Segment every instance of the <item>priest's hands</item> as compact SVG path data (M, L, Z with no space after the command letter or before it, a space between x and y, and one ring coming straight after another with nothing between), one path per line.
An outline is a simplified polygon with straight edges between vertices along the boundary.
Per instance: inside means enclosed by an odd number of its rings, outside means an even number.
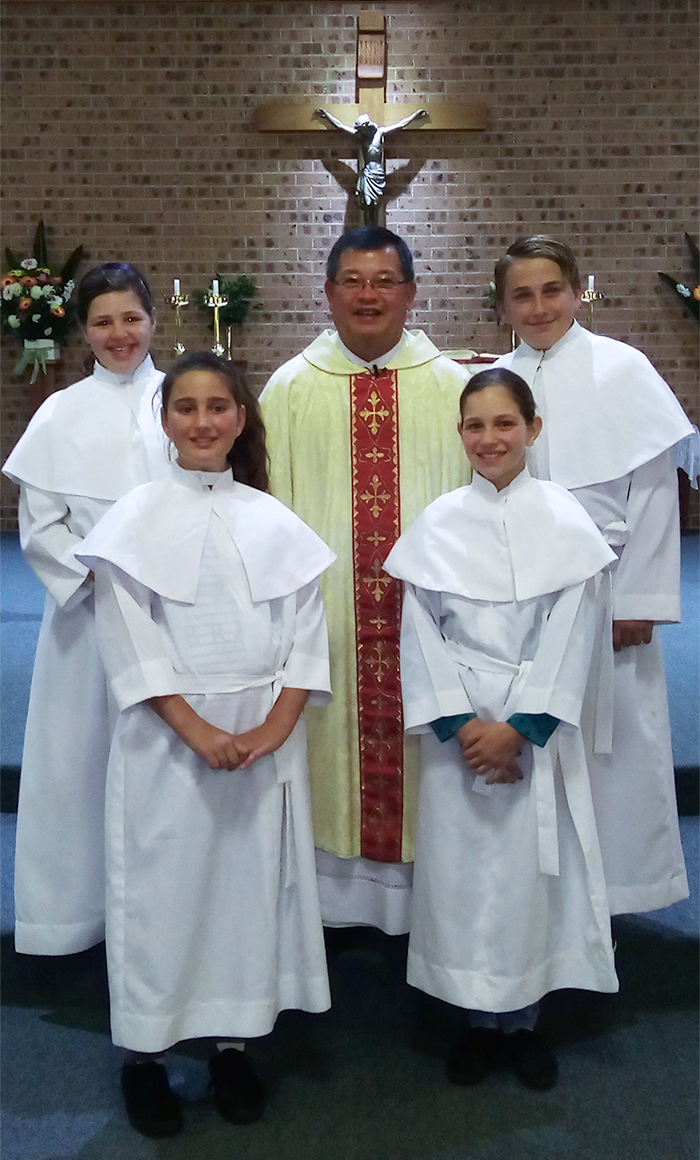
M613 647L616 652L626 647L651 643L654 622L646 620L613 620Z
M485 723L476 717L458 728L456 735L459 742L463 757L475 774L485 777L485 784L507 784L522 780L523 775L517 764L516 759L524 743L524 737L510 725L504 722Z

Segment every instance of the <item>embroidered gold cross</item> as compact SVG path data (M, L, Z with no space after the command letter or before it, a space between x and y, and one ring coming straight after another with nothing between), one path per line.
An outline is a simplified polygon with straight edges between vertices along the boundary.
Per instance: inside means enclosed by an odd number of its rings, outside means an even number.
M359 496L369 507L372 514L375 519L380 515L383 506L392 497L384 490L380 490L383 486L378 475L373 475L371 484L372 491L367 490Z
M369 398L369 406L360 412L360 416L367 422L372 435L376 435L381 425L385 419L389 417L390 412L381 404L381 397L373 390ZM381 405L379 408L377 404Z
M376 602L381 601L385 589L391 583L391 579L387 574L383 572L380 561L376 558L372 564L371 570L362 577L362 582L368 588Z

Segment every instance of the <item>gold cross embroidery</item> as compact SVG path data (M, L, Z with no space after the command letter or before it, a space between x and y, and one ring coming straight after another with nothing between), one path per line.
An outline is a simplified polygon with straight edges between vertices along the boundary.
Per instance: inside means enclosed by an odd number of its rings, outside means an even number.
M373 545L373 547L378 548L379 544L385 542L387 537L379 534L376 530L372 535L366 537L367 542Z
M379 451L377 448L373 448L370 452L365 453L365 458L369 459L376 464L380 459L384 459L385 457L384 453Z
M383 572L380 561L376 558L372 564L371 570L362 578L362 583L366 585L377 603L381 601L385 588L391 584L392 580L387 574Z
M376 642L371 654L367 658L366 663L373 673L377 683L381 685L385 674L391 670L394 666L394 661L392 657L387 658L386 651L383 642L380 640Z
M375 519L380 515L383 506L392 497L384 490L379 491L383 486L378 475L373 475L371 483L372 492L367 490L360 495L360 498L369 505L371 513Z
M360 416L367 422L372 435L376 435L382 423L389 417L390 413L382 404L381 398L376 391L372 391L368 401L372 408L368 406L360 412Z

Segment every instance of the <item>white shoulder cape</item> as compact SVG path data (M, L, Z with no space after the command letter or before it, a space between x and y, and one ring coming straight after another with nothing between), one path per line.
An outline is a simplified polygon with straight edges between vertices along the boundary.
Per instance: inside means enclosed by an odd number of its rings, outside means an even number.
M388 555L384 568L392 575L421 588L494 603L530 599L582 583L612 562L616 557L580 503L563 488L550 482L532 479L526 469L501 492L476 472L470 485L445 494L430 504L405 532Z
M3 472L16 482L64 495L79 495L106 501L115 500L134 484L130 452L134 438L142 445L154 475L161 474L166 466L165 443L159 420L159 390L164 374L156 370L149 355L131 376L119 376L96 364L92 375L49 396L37 411L3 467Z
M548 351L538 351L522 342L515 351L500 358L494 366L504 366L521 375L532 388L544 426L541 440L546 442L549 458L548 477L570 490L619 478L654 458L693 431L676 397L643 353L622 342L593 334L575 322L563 337ZM538 447L536 443L527 459L537 475Z
M363 369L347 359L334 339L335 332L329 329L324 331L298 356L317 369L332 374L347 376L359 373ZM394 370L402 370L422 365L444 356L421 330L403 331L403 341L396 357L388 364L388 368Z
M288 508L268 494L234 481L231 472L216 474L183 470L173 464L171 478L140 485L114 504L85 539L77 558L92 569L97 561L106 560L160 596L185 603L195 602L204 543L212 516L223 521L242 558L254 602L286 597L319 577L337 557L328 546Z

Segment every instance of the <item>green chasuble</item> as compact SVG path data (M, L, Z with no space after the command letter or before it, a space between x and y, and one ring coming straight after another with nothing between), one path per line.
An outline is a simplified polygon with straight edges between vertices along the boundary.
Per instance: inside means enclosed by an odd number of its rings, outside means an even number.
M385 862L412 861L418 766L417 738L403 736L398 647L401 597L400 584L383 572L382 563L399 535L434 498L469 481L469 466L457 431L459 397L469 372L443 356L421 331L407 332L397 357L377 374L357 366L344 357L330 329L272 375L261 397L271 463L271 491L310 525L339 556L321 580L329 628L333 703L305 710L316 845L342 857L362 856Z

